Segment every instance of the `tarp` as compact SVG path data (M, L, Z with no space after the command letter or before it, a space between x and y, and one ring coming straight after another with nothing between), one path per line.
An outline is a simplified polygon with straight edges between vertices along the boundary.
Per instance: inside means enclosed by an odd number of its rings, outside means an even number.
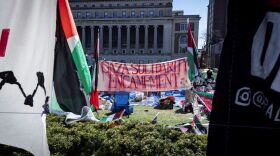
M0 143L18 147L25 149L31 152L35 155L49 155L49 151L47 143L45 124L45 117L42 113L44 104L49 102L49 98L51 94L53 73L54 50L56 23L57 0L0 0L0 33L4 29L9 29L9 33L5 51L5 55L0 55L0 132Z
M137 64L123 63L108 61L99 61L99 73L98 80L99 84L98 85L99 91L156 91L175 90L184 88L189 87L190 83L188 76L188 68L186 58L183 58L165 62L150 64Z

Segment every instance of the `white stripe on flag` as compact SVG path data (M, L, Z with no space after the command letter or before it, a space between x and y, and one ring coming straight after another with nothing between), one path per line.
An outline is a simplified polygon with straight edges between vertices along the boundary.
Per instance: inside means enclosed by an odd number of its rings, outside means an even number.
M106 122L111 122L113 119L115 115L115 113L111 115L106 118Z
M187 47L187 51L188 51L193 55L194 55L193 52L193 48L191 47Z
M80 40L78 35L75 35L71 37L67 39L67 40L71 53L73 52L75 47L76 47L77 44Z

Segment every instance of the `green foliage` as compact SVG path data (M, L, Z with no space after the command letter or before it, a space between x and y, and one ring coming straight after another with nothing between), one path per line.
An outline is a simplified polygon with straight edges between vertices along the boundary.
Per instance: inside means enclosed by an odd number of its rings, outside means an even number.
M48 115L47 120L47 132L49 147L52 155L77 155L86 156L90 155L101 156L111 155L118 156L138 155L147 156L153 156L157 155L164 156L178 155L195 156L202 156L206 155L207 135L202 135L186 134L174 129L169 129L159 125L153 125L147 122L142 123L135 121L128 121L121 123L104 123L82 122L75 123L71 125L65 125L63 122L65 118L53 115ZM6 146L0 146L0 150L12 150ZM15 155L25 155L20 153Z
M142 102L144 103L138 106L134 106L134 112L128 117L130 118L125 117L124 120L127 121L127 120L131 121L140 122L147 121L152 121L152 120L159 111L159 113L157 123L163 125L173 126L179 124L190 122L191 122L193 118L193 114L191 113L180 112L181 109L179 107L175 107L172 109L164 109L166 110L154 109L153 107L149 106L144 106L145 102ZM99 110L99 114L101 117L106 116L108 116L109 112L110 113L112 112L108 110ZM203 123L205 122L203 121L202 121Z

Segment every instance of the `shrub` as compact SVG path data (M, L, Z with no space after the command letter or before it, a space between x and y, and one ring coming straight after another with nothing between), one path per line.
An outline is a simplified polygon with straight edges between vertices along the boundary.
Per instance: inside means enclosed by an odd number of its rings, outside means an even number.
M177 155L200 156L206 155L207 135L202 135L186 134L174 129L170 129L163 127L160 125L153 125L149 123L130 122L116 123L103 123L81 122L75 123L72 125L65 125L63 122L65 118L53 115L48 115L47 120L47 132L49 147L52 155L92 155L101 156L112 155L116 156L137 155L149 156L152 155ZM20 150L12 147L2 145L0 148L1 153L8 155L29 155L24 150Z

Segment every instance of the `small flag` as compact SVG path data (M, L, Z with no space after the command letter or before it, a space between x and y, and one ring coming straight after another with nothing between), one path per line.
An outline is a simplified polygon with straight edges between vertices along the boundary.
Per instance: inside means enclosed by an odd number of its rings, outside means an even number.
M120 112L116 113L113 119L113 120L122 118L123 115L125 111L125 109L121 110Z
M107 117L104 117L99 120L102 122L110 122L114 120L118 120L121 119L125 111L125 109L121 110L120 112L116 113L113 114Z
M198 97L202 103L207 109L207 110L211 112L212 108L212 101L213 99L209 97L200 95L198 95Z
M212 108L213 94L205 92L195 92L197 95L197 97L202 104L204 105L201 110L201 113L206 115L207 118L210 119L210 115L212 110Z
M193 129L196 134L206 134L207 133L207 129L202 125L200 120L199 119L195 114L193 118L192 125Z
M192 81L196 78L194 77L200 75L198 74L199 70L198 69L197 52L197 48L191 31L191 28L190 23L188 18L187 21L188 28L187 39L187 52L188 50L187 54L189 70L188 73L190 81Z
M159 112L158 112L151 122L152 124L156 124L157 122L157 117L159 114Z

